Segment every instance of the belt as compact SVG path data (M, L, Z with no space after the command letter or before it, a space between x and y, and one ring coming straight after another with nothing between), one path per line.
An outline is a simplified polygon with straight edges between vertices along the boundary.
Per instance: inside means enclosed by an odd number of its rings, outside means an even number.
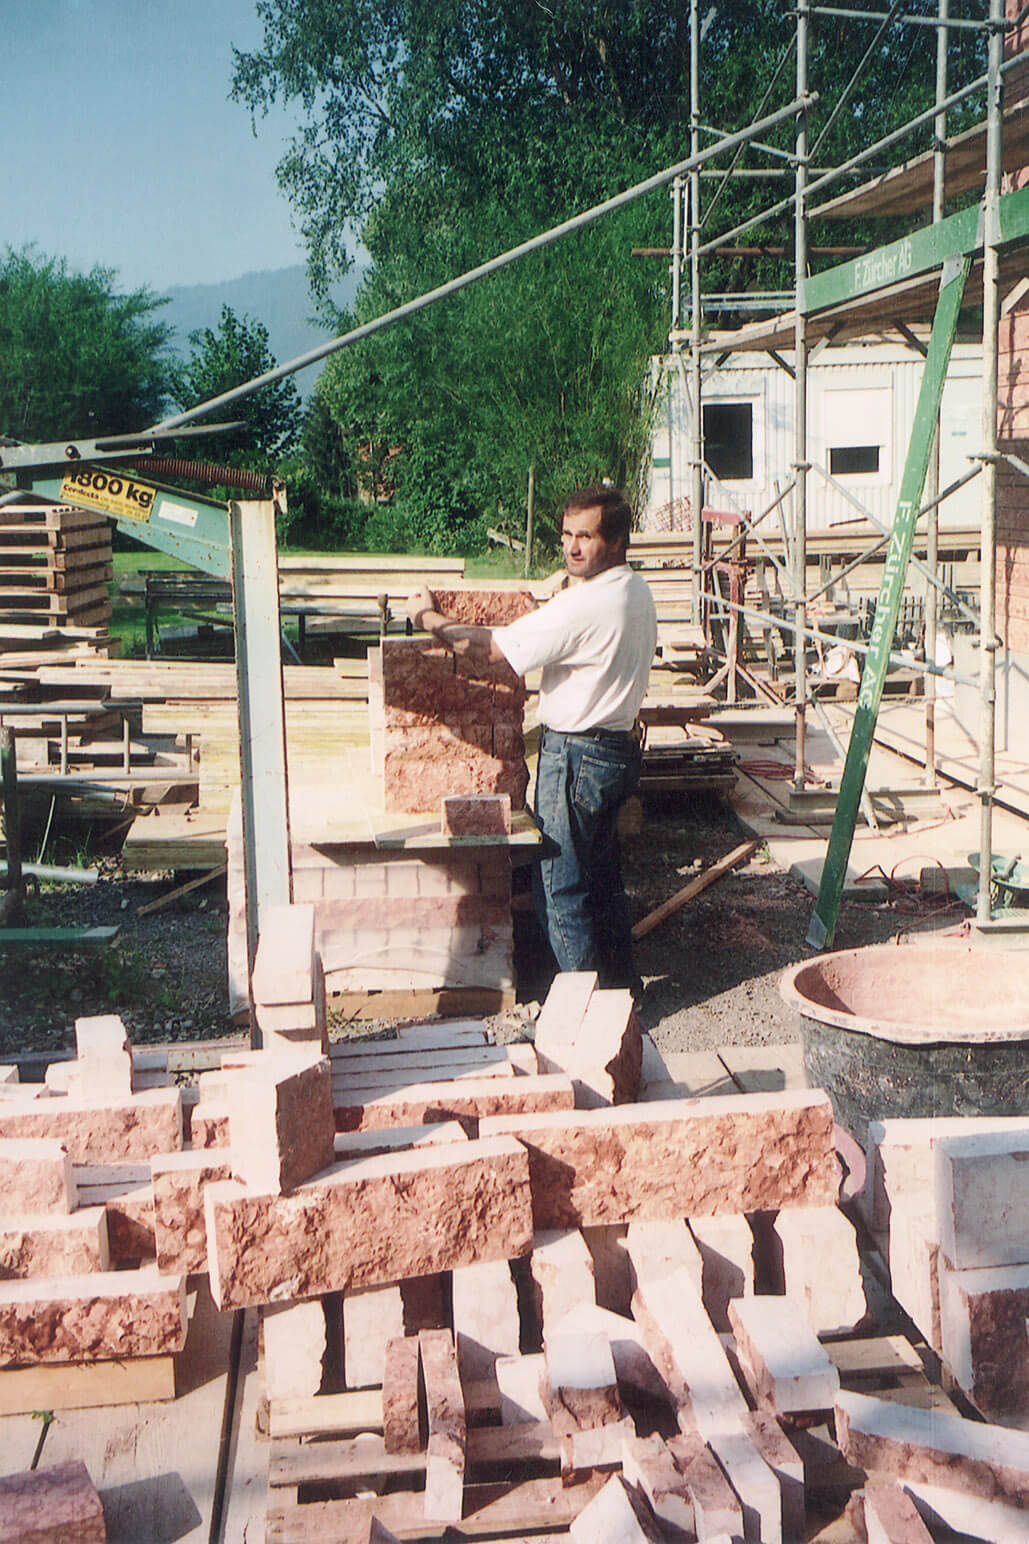
M576 731L558 731L543 725L544 734L560 734L567 738L588 739L601 742L608 741L619 744L637 743L637 737L634 730L625 731L602 728L594 728Z

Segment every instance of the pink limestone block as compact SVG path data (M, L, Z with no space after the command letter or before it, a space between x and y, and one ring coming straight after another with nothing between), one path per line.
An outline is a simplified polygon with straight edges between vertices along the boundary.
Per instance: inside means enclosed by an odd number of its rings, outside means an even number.
M390 1454L411 1454L421 1451L419 1404L419 1376L420 1356L418 1335L393 1338L386 1344L382 1385L383 1423L383 1438L385 1451Z
M255 1193L287 1193L333 1163L335 1126L333 1111L331 1065L329 1059L316 1054L263 1052L256 1063L226 1072L226 1095L229 1106L230 1144L234 1174Z
M804 1463L776 1418L765 1411L753 1411L743 1418L743 1428L763 1460L774 1475L780 1490L782 1530L785 1543L805 1537L806 1501Z
M932 1537L910 1495L899 1484L889 1485L870 1485L863 1491L863 1512L868 1544L933 1544Z
M458 1121L473 1134L484 1118L507 1117L574 1110L575 1094L571 1079L561 1075L515 1076L513 1067L510 1076L475 1077L474 1069L449 1081L412 1083L360 1096L356 1088L340 1088L335 1109L335 1124L340 1131L374 1131L390 1127Z
M107 1534L102 1502L85 1466L79 1459L64 1463L0 1477L0 1544L105 1544Z
M269 1400L312 1397L318 1393L322 1382L327 1344L326 1318L322 1300L313 1300L267 1306L260 1311L263 1346L266 1395Z
M231 1153L226 1149L190 1149L179 1153L157 1155L151 1161L153 1181L154 1232L158 1269L169 1274L203 1272L208 1270L206 1226L204 1211L204 1190L208 1183L230 1179L232 1175Z
M690 1221L690 1229L700 1251L702 1265L701 1290L705 1306L716 1328L721 1332L729 1331L728 1311L731 1300L754 1295L754 1237L747 1219L736 1213L715 1217L695 1218Z
M695 1531L693 1502L690 1498L685 1479L666 1443L658 1434L643 1438L634 1436L623 1444L622 1471L627 1482L643 1493L658 1522L692 1535Z
M459 1522L462 1518L466 1451L466 1424L464 1403L453 1336L447 1330L427 1330L419 1333L419 1350L426 1405L428 1438L426 1456L425 1518L430 1521Z
M715 1456L702 1437L697 1432L682 1432L667 1438L667 1445L686 1482L687 1493L694 1509L694 1530L698 1537L706 1541L724 1533L734 1538L744 1536L743 1510L740 1501Z
M741 1420L739 1426L722 1428L707 1433L708 1443L740 1501L744 1519L744 1538L760 1539L762 1544L793 1544L784 1537L781 1494L778 1481Z
M48 1138L63 1143L73 1164L121 1164L182 1148L183 1119L181 1091L176 1086L143 1091L119 1101L93 1100L78 1095L30 1100L11 1099L0 1102L0 1139Z
M133 1066L131 1049L125 1025L117 1015L101 1015L77 1019L75 1023L77 1054L75 1086L83 1098L116 1101L128 1098L133 1093Z
M0 1218L13 1215L68 1214L76 1204L76 1192L71 1160L65 1147L58 1140L47 1138L0 1140Z
M660 1544L667 1537L655 1521L645 1501L620 1475L614 1475L571 1523L569 1533L575 1544Z
M802 1304L813 1329L820 1334L851 1331L865 1319L868 1311L860 1264L856 1232L852 1223L837 1206L820 1207L791 1207L780 1210L773 1226L781 1245L784 1291Z
M512 1259L529 1251L532 1233L528 1164L523 1147L503 1137L380 1156L336 1165L286 1197L251 1192L232 1182L208 1185L204 1196L213 1295L220 1307L241 1307L423 1276L480 1260Z
M956 1382L982 1414L1003 1424L1029 1414L1029 1265L988 1267L952 1271L942 1261L938 1277L942 1354Z
M479 1134L518 1136L529 1153L536 1230L779 1208L786 1205L828 1205L836 1200L838 1168L832 1136L833 1116L828 1096L819 1091L789 1090L776 1094L756 1094L661 1102L533 1117L500 1117L482 1120Z
M403 1294L399 1282L352 1289L342 1295L342 1314L344 1345L344 1375L348 1389L358 1389L383 1385L387 1347L393 1339L404 1336L406 1331Z
M185 1278L161 1276L152 1267L135 1270L101 1272L69 1278L0 1282L0 1366L21 1363L58 1363L162 1355L182 1350L186 1329Z
M595 1275L593 1259L582 1233L575 1229L541 1232L535 1236L529 1262L538 1313L545 1338L549 1328L556 1326L578 1303L595 1303Z
M109 1269L110 1259L106 1212L103 1206L81 1207L71 1214L63 1215L0 1218L0 1280L78 1276Z
M936 1206L942 1252L949 1265L959 1270L985 1267L1029 1265L1029 1119L1021 1129L977 1133L969 1136L944 1138L934 1144Z
M460 1373L463 1382L490 1380L495 1377L495 1365L498 1356L519 1354L520 1322L516 1289L509 1262L505 1260L484 1262L454 1268L451 1274L453 1324Z
M754 1296L729 1303L729 1319L747 1382L760 1407L782 1414L832 1409L840 1386L838 1371L817 1338L799 1304L787 1296Z
M314 1004L315 908L309 903L273 905L262 910L262 927L252 977L254 1002L262 1006Z
M541 1056L554 1058L555 1065L560 1065L569 1046L576 1040L591 997L598 987L597 972L559 972L554 980L537 1017L534 1043Z
M511 835L511 802L509 793L491 796L469 797L444 796L441 802L441 834L460 838Z
M681 1431L697 1430L704 1436L737 1425L748 1407L720 1340L705 1311L698 1290L684 1269L670 1276L642 1280L633 1298L633 1313L647 1349L670 1391Z
M610 1343L605 1334L575 1329L565 1321L545 1343L546 1382L543 1388L543 1395L553 1429L559 1437L575 1431L619 1422L624 1416Z

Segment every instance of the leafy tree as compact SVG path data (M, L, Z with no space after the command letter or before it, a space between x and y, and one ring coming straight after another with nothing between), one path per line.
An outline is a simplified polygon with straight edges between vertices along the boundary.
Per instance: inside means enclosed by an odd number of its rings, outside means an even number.
M301 103L308 121L278 170L307 236L312 283L324 306L329 281L346 268L355 231L373 259L348 323L376 316L683 157L689 144L688 10L681 0L513 0L500 7L488 0L260 0L264 44L251 54L237 54L234 94L257 113L279 98ZM569 484L606 475L631 483L645 442L645 358L663 345L669 309L663 265L631 259L630 247L669 244L668 197L658 193L341 355L325 369L324 397L359 461L389 466L399 516L391 529L435 546L468 548L497 514L521 507L528 465L535 462L541 511L555 510ZM794 94L793 17L777 0L718 0L707 18L704 42L702 120L728 131L789 101ZM924 63L925 32L892 28L872 50L861 82L817 151L820 165L840 161L928 104L933 87ZM810 81L822 91L810 125L814 142L874 34L873 27L829 17L813 29ZM781 288L793 281L789 261L706 258L705 289ZM736 179L720 195L711 235L759 211L791 186ZM757 229L749 239L791 244L789 210ZM793 150L793 127L786 123L767 138L784 155ZM960 35L955 45L967 78L977 47ZM768 156L748 148L739 164L768 166ZM853 230L832 229L832 240L854 240ZM929 128L903 154L928 144ZM895 234L875 226L873 243Z
M115 292L116 272L96 266L87 274L71 272L63 259L43 256L30 246L20 250L6 249L0 260L0 432L17 440L48 442L60 439L137 431L159 419L170 387L171 369L168 347L171 329L154 315L164 303L144 287L124 296Z
M229 306L223 305L217 330L202 328L189 334L192 354L188 363L174 374L175 401L184 409L212 399L273 369L276 363L270 349L268 331L260 321L244 316L239 318ZM238 465L245 461L273 461L289 452L296 444L302 416L299 392L292 377L286 377L230 404L226 415L245 424L245 428L204 443L216 448L217 459Z

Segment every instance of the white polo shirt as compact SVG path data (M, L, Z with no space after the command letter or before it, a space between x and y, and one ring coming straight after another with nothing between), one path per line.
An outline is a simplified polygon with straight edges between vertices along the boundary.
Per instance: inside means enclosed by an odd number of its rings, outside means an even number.
M542 666L538 716L542 725L569 734L597 728L624 731L632 729L644 697L657 638L656 612L648 585L626 563L606 570L559 593L542 607L492 631L494 640L518 675Z

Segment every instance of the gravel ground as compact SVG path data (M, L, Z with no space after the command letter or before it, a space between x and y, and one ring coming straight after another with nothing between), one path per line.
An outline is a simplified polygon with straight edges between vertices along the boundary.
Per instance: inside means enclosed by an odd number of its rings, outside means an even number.
M20 1052L71 1049L76 1017L118 1011L136 1044L212 1038L236 1032L228 1013L225 946L226 912L224 878L214 879L160 910L140 917L140 908L168 893L186 874L125 878L116 859L104 859L95 886L48 887L28 899L24 923L40 926L121 925L116 945L92 955L0 953L0 1059ZM647 988L640 1018L662 1050L705 1050L728 1044L776 1043L798 1038L793 1016L779 998L778 979L784 967L809 953L803 941L813 904L810 894L759 851L747 866L719 880L639 941L636 957ZM645 801L640 832L624 841L626 880L634 918L646 915L747 836L729 807L713 797L667 796ZM913 923L910 914L866 902L843 904L835 943L840 948L886 940ZM539 945L531 918L519 918L519 955L523 965L539 962ZM524 1012L489 1021L502 1039L524 1033ZM336 1022L335 1033L373 1033L386 1025L364 1023L348 1029ZM532 970L519 974L533 996Z

